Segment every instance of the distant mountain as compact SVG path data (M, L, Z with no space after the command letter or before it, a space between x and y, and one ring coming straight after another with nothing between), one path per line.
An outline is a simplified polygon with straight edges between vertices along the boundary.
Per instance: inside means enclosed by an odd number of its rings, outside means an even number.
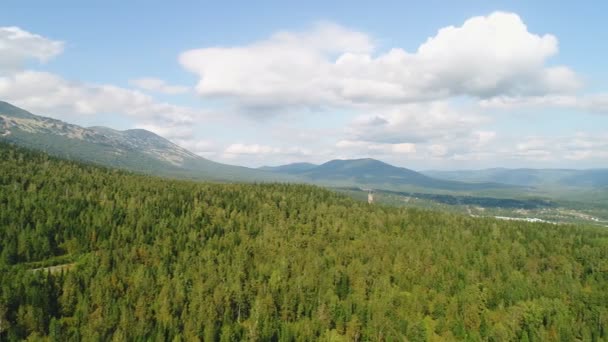
M449 180L471 182L499 182L513 185L542 188L559 186L560 187L608 187L608 169L572 170L574 169L528 169L524 168L520 169L492 168L493 169L473 170L445 171L424 171L423 173L429 176Z
M94 127L86 128L50 118L35 115L5 102L0 101L0 139L25 147L41 150L53 155L146 173L179 178L236 181L284 181L295 180L291 177L260 170L222 164L205 159L151 132L141 129L135 129L120 131L105 127Z
M424 174L406 168L396 167L374 159L334 160L318 165L307 163L299 163L255 169L218 163L203 158L151 132L141 129L120 131L105 127L91 127L87 128L50 118L36 115L0 100L0 139L25 147L44 151L52 155L145 173L163 176L188 179L247 182L256 181L305 182L328 186L361 186L389 190L441 190L466 192L491 189L504 189L554 184L566 186L608 187L608 169L586 170L575 170L493 169L473 171L429 171Z
M273 171L298 176L303 179L322 184L343 186L348 185L357 185L383 189L392 189L405 186L419 188L460 191L508 188L513 186L496 183L473 183L436 179L406 168L398 167L373 159L367 159L341 160L332 160L321 165L300 163L274 167Z
M566 177L560 179L560 184L568 186L591 187L597 188L600 187L608 187L608 169L592 169L588 170L577 170L572 174Z
M279 172L293 174L309 170L314 168L318 166L318 165L310 163L300 162L302 163L295 163L278 166L263 166L259 168L261 170L275 172Z

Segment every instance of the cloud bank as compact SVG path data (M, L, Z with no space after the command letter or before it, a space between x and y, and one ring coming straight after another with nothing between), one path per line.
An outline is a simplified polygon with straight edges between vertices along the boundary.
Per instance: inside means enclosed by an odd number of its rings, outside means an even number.
M243 45L206 47L185 51L178 56L178 63L199 78L196 85L175 85L153 77L127 80L132 88L69 79L36 69L64 52L64 43L15 27L0 27L0 98L41 114L69 119L79 115L119 114L129 118L135 126L153 131L201 155L235 163L254 165L299 161L321 162L333 158L375 157L406 166L413 162L484 162L509 161L527 163L534 161L605 161L608 155L607 137L591 132L580 132L558 137L554 134L515 137L508 131L491 125L499 111L517 111L521 109L566 109L584 113L608 113L608 93L585 94L581 76L567 66L554 64L552 60L559 52L559 41L554 35L531 32L521 18L515 13L495 12L488 15L470 18L460 25L441 28L432 36L422 40L416 50L408 51L400 47L380 48L375 38L366 33L329 22L320 22L303 31L279 31L266 38ZM200 97L202 103L213 103L213 111L159 101L155 95L177 95ZM203 136L197 131L204 124L209 127L211 117L220 130L207 130L212 136Z
M169 137L175 136L178 131L183 132L196 120L204 116L205 111L162 102L140 91L108 84L94 84L78 81L71 81L52 73L34 70L27 67L27 61L32 60L46 62L62 53L64 44L16 27L0 27L0 98L37 113L68 119L80 115L117 114L125 115L135 120L137 124L150 127L162 127ZM180 92L181 88L160 83L155 87L166 92ZM149 80L140 80L140 85L144 84L154 89L154 83Z
M375 48L374 41L369 35L334 24L322 23L305 32L280 32L267 39L243 46L194 49L181 54L179 61L188 70L201 77L195 89L201 97L227 97L246 107L283 108L287 106L315 106L401 104L443 99L464 95L482 99L498 96L535 96L568 92L581 88L581 82L575 72L565 66L547 66L547 60L558 52L558 39L550 34L538 35L530 32L519 16L512 13L496 12L484 17L473 17L458 27L451 26L440 29L435 36L429 38L412 53L398 47L382 52Z

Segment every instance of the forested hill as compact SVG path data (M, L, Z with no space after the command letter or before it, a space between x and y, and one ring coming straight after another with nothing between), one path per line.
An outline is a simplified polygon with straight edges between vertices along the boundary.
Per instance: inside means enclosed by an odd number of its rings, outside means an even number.
M494 189L515 189L517 186L502 184L498 182L461 182L430 177L409 169L395 166L370 158L350 159L344 160L338 159L332 160L320 165L305 163L296 163L273 167L262 167L261 170L287 175L297 176L301 179L317 184L333 186L351 186L355 185L379 189L392 190L399 189L403 187L416 187L423 190L470 191Z
M608 231L597 228L491 220L409 209L371 206L313 186L272 184L210 184L167 180L69 162L0 144L0 341L22 339L59 341L84 340L258 341L403 341L451 340L526 341L605 341L608 337ZM41 267L59 263L64 265L46 273Z
M237 166L218 163L201 157L152 132L141 129L132 129L121 131L99 126L86 128L51 118L35 115L6 102L0 101L0 141L9 142L24 147L39 150L59 157L160 176L183 179L250 182L273 181L296 181L293 177Z

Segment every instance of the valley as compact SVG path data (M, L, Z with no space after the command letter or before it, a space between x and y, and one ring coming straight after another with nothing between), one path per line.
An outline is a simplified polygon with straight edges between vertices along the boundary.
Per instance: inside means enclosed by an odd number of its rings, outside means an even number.
M424 193L412 192L402 192L383 190L374 190L376 203L387 205L437 210L469 215L473 217L490 217L502 219L508 219L549 222L554 223L575 223L588 224L608 227L608 206L604 202L585 204L587 202L569 202L547 197L537 197L533 198L519 197L518 199L508 198L487 197L482 194L478 196L466 195ZM337 191L362 201L366 199L368 191L350 187L352 188L333 188Z

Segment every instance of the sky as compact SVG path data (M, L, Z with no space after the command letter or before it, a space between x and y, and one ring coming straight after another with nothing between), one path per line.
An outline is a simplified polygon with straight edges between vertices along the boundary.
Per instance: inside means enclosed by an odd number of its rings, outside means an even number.
M0 12L0 98L37 114L85 126L103 125L120 130L144 127L206 158L226 163L255 167L300 162L320 163L337 158L376 158L395 165L417 169L472 169L496 167L569 168L608 168L608 77L605 15L608 3L601 1L558 2L552 1L391 1L258 1L254 2L158 1L54 1L4 0Z

